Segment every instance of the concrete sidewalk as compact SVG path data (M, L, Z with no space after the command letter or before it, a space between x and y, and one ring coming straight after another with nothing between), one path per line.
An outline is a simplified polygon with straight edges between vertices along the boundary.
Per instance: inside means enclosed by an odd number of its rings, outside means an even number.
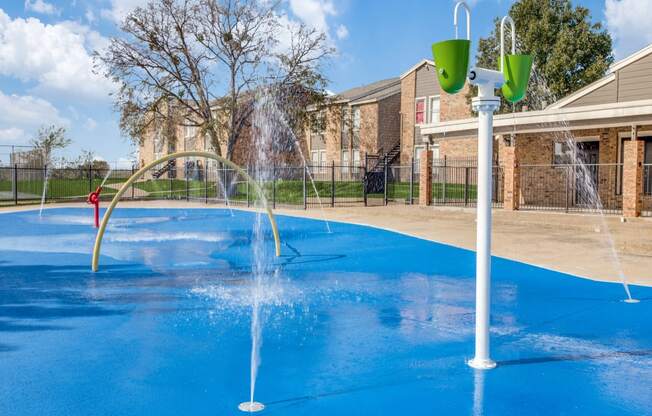
M620 281L618 270L621 266L629 282L652 286L652 218L629 219L624 223L616 216L601 217L594 215L536 212L510 212L502 210L494 210L493 254L499 256L595 280ZM304 210L278 208L275 212L279 214L320 219L324 216L329 220L369 225L463 248L475 249L475 211L465 209L391 205L378 207L324 208L323 212L319 209ZM188 208L225 207L184 201L162 201L130 202L120 203L119 207ZM0 212L35 208L31 206L0 208ZM88 206L84 204L58 204L46 206L52 208L68 206ZM614 256L609 239L611 234L617 256Z

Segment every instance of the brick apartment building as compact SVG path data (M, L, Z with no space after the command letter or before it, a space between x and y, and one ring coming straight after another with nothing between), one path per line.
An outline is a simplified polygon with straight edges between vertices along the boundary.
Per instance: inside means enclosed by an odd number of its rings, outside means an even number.
M420 151L426 147L429 136L421 134L421 127L425 125L435 125L441 121L460 119L469 117L471 113L464 94L450 95L440 90L436 77L434 62L424 59L397 78L392 78L344 91L330 98L327 104L318 109L310 108L314 115L306 129L307 143L313 165L326 165L331 164L361 166L366 156L380 156L389 155L389 163L394 164L409 165L411 158L419 159ZM446 144L443 151L448 151Z
M327 103L319 108L309 108L311 113L305 135L310 155L310 161L313 166L323 166L333 164L340 166L360 166L366 155L386 153L399 144L401 85L399 78L391 78L355 88L340 93L328 99Z

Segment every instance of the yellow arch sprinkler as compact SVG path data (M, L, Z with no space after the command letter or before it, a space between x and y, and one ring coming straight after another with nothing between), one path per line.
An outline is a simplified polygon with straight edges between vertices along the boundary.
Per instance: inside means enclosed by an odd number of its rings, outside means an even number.
M500 106L500 98L494 95L495 89L502 88L505 99L511 102L517 102L525 96L532 64L532 57L525 55L515 55L515 24L508 16L501 21L501 70L497 71L477 67L469 69L470 33L470 8L463 2L457 2L454 14L454 24L457 39L458 10L463 7L467 14L467 40L454 39L436 43L432 45L434 61L438 69L438 79L442 89L451 94L457 93L463 88L467 78L471 84L478 87L478 96L472 99L472 109L478 113L478 164L476 260L476 304L475 327L475 357L468 361L468 365L476 369L491 369L497 365L490 357L490 336L489 331L490 313L491 231L491 209L493 134L493 114ZM504 28L506 21L512 25L512 54L504 56Z
M275 242L275 253L277 257L281 255L281 246L277 223L263 191L257 182L252 178L240 167L234 163L213 153L198 151L187 151L167 155L148 164L132 175L122 186L119 191L115 194L104 215L96 236L92 257L92 271L97 272L102 240L108 223L114 209L118 203L121 197L135 181L142 177L145 173L157 165L165 162L169 160L185 157L199 157L218 161L230 167L247 180L253 186L261 201L267 213L272 229Z

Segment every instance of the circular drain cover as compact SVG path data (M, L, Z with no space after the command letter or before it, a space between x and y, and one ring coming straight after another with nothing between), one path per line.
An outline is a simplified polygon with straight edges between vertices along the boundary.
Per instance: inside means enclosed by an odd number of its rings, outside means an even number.
M242 403L238 405L238 409L243 412L247 412L252 413L262 411L265 407L262 403L250 401L247 401Z

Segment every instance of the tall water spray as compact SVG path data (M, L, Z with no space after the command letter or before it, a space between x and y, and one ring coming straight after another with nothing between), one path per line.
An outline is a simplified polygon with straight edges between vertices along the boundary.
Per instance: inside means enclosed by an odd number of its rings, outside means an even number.
M631 292L619 258L614 239L604 214L604 206L599 193L599 185L596 179L596 172L591 168L585 151L581 149L567 121L559 118L555 127L563 127L559 129L553 129L554 141L565 147L565 155L568 161L568 174L565 180L575 182L567 184L571 189L575 188L577 197L583 204L596 211L600 225L599 230L604 234L614 268L624 288L627 298L624 302L633 303L639 302L631 296ZM538 109L544 109L548 103L557 101L555 94L551 91L547 82L535 67L532 73L531 82L534 87L529 89L530 99Z
M45 165L44 170L44 177L41 201L39 212L39 217L42 217L42 214L44 206L48 188L48 186L50 171L47 166L48 165Z
M259 209L257 213L252 236L253 259L252 266L253 281L251 285L251 343L250 366L250 394L249 401L239 404L239 410L246 412L256 412L264 409L264 404L255 401L255 392L258 370L261 361L260 356L263 339L262 335L263 321L262 307L266 289L276 275L271 266L270 258L265 245L265 234L263 226L263 211ZM254 136L254 150L253 154L255 161L253 178L264 188L264 184L268 183L273 180L273 173L268 167L274 164L274 140L277 135L278 120L271 117L269 94L261 94L256 101L252 119Z
M312 173L299 141L294 131L288 122L281 104L272 91L267 91L262 98L264 104L266 116L269 120L273 120L277 123L277 128L280 129L285 137L289 137L292 146L299 156L306 171L307 176L310 182L317 201L320 208L320 213L326 227L327 233L332 233L331 228L325 214L322 201L320 196ZM290 148L284 150L291 152Z

